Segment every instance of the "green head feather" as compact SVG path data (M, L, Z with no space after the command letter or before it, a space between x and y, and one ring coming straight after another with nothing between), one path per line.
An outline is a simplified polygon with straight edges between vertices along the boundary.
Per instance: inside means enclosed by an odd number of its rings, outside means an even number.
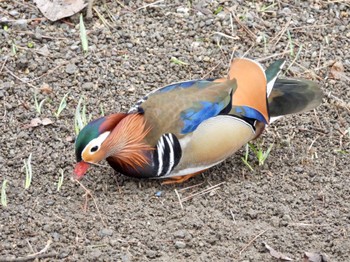
M92 140L96 138L102 133L103 133L103 130L101 130L101 126L104 122L106 117L102 117L91 122L82 129L79 134L76 140L75 144L75 148L76 158L77 162L80 162L82 159L81 154L82 156L82 152L88 143Z

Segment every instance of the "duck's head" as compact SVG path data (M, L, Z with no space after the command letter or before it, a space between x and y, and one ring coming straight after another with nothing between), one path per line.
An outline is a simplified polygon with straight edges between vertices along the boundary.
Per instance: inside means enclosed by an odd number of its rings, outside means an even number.
M91 122L82 129L79 134L76 140L75 145L75 149L76 159L77 163L74 170L75 178L80 179L84 176L88 169L90 164L96 164L107 157L109 148L104 143L112 131L120 122L123 118L124 119L128 114L118 113L103 117L102 117Z
M84 127L80 132L76 140L75 149L76 159L77 163L74 170L75 179L81 179L86 173L90 165L91 164L95 164L111 156L116 157L117 160L124 164L133 166L136 163L143 163L146 161L143 154L138 153L143 150L149 150L149 147L143 143L143 140L149 131L145 126L145 122L142 115L134 114L117 113L94 120Z

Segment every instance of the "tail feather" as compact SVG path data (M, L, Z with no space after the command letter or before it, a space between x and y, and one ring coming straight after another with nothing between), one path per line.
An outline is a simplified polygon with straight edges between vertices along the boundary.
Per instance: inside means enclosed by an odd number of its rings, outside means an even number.
M284 59L280 59L271 64L265 71L265 73L267 81L267 88L266 93L268 98L274 86L274 84L283 67L285 63L285 61Z
M289 114L301 113L313 109L319 105L322 101L323 94L321 90L315 82L303 80L277 79L274 85L270 95L268 98L268 103L270 116L274 119L277 117Z

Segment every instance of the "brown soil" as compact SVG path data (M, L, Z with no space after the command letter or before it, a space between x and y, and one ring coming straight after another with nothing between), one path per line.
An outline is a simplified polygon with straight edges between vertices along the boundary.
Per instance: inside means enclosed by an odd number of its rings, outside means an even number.
M316 252L327 256L330 261L350 261L350 174L349 170L350 134L349 84L350 58L350 4L346 1L276 1L200 1L158 1L156 5L142 8L151 1L107 1L106 5L116 21L111 20L103 3L95 0L95 6L111 26L103 24L95 13L91 22L86 22L90 50L85 56L81 49L77 16L55 22L47 21L31 2L5 0L0 3L0 22L4 16L11 22L1 23L0 36L0 123L2 150L0 151L1 183L7 178L7 207L0 207L0 261L28 256L41 250L51 240L41 259L47 261L269 261L277 260L264 247L263 242L296 261L301 261L305 252ZM249 160L255 171L251 172L241 160L244 149L224 163L181 185L162 186L159 182L132 179L116 173L108 166L93 168L82 182L91 191L96 203L90 198L84 212L84 189L70 179L75 160L74 145L69 139L74 136L74 113L80 96L86 97L88 111L95 118L101 115L101 107L106 114L126 110L139 98L153 89L170 83L188 79L225 76L233 49L235 58L244 55L261 61L265 66L275 59L285 57L287 61L285 76L312 79L318 82L326 94L322 105L312 112L283 118L269 127L260 140L266 150L271 143L274 147L264 165L259 167L253 154L249 153ZM32 154L33 179L30 188L24 191L25 174L22 166L28 155ZM51 119L54 124L28 128L29 122L36 117ZM67 106L57 119L54 115L63 96L68 93ZM336 61L341 62L345 68L340 74L330 74L331 65ZM39 101L45 99L40 116L33 105L35 91ZM62 189L56 191L61 169L65 173ZM169 61L173 56L189 65L180 65ZM53 90L48 94L39 89L46 84ZM230 18L229 10L233 11L239 22ZM225 9L218 14L214 14L220 5ZM176 191L182 200L182 210Z

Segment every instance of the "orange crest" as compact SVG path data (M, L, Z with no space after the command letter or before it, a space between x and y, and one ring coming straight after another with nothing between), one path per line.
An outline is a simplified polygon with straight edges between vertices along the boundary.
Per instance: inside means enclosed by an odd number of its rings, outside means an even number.
M141 167L148 164L148 160L145 155L145 151L153 150L153 148L145 143L144 144L144 139L149 132L150 132L150 128L146 128L146 124L145 120L143 116L139 114L131 114L121 120L119 124L114 128L112 132L106 140L103 146L107 147L109 152L109 156L114 158L121 166L130 166L135 170L137 166Z

